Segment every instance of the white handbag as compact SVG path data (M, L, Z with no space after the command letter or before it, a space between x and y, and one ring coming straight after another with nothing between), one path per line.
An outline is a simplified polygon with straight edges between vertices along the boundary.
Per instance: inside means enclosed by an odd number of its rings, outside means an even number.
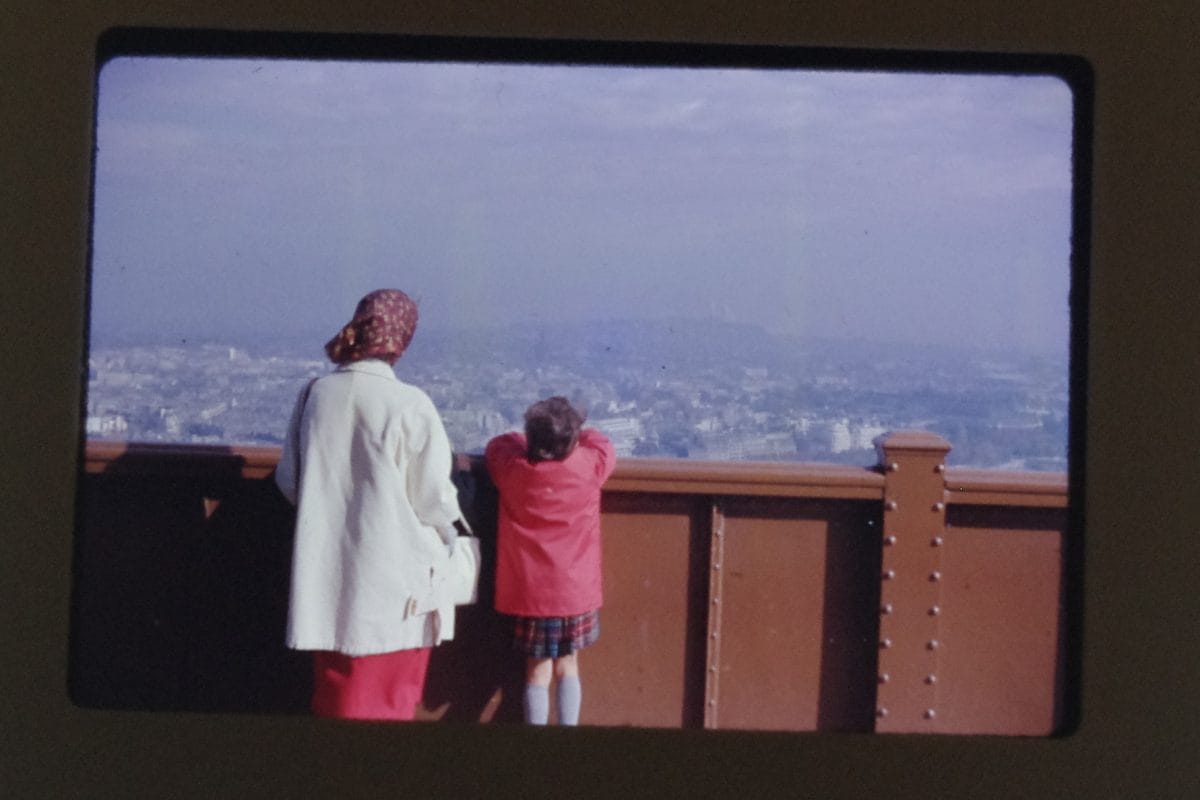
M476 602L481 559L479 539L470 535L460 535L456 537L454 551L429 569L429 585L409 596L404 605L404 618L428 613L449 605L468 605Z
M460 535L456 538L454 550L451 556L449 572L446 577L447 590L455 605L469 605L476 602L481 559L479 538L472 536Z

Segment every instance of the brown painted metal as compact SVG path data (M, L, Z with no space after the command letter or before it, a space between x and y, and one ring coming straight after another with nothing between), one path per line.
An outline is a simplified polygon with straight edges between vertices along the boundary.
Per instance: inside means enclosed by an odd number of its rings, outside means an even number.
M988 506L954 506L949 512L943 555L944 571L941 636L945 644L939 685L940 713L936 727L939 732L1044 735L1053 732L1062 721L1061 692L1065 634L1061 593L1065 512L1059 509Z
M772 495L858 499L880 499L884 481L877 471L861 467L827 464L748 462L729 463L655 459L626 459L621 461L606 486L610 492L665 493L736 495ZM268 477L278 463L279 447L239 445L232 446L132 443L91 440L86 443L83 468L87 474L148 471L152 474L189 474L236 471L242 478L253 479Z
M709 506L689 496L658 497L651 504L635 494L608 494L603 501L604 606L601 612L601 640L580 654L580 668L586 695L581 718L582 724L660 727L694 727L700 724L704 657L703 638L706 621L703 606Z
M723 590L724 577L727 572L725 545L726 537L725 516L718 503L712 506L709 558L709 589L707 597L707 614L708 622L706 635L704 728L713 729L720 727L719 717L721 702L720 687L722 675L728 668L722 660L722 623L727 614L727 598Z
M600 641L581 655L584 724L759 729L1045 734L1062 719L1062 559L1066 520L1065 477L942 468L949 443L933 434L901 431L882 438L880 468L798 464L736 464L622 460L603 499L605 603ZM303 712L307 704L306 658L282 648L291 512L270 481L278 449L88 443L85 451L78 532L72 666L73 697L84 705L142 708ZM519 721L522 665L505 643L504 622L485 602L461 612L455 642L435 649L424 706L427 719ZM478 483L467 510L485 548L481 596L490 597L496 497L477 458L471 466Z
M957 468L946 470L947 503L954 505L1039 507L1066 509L1068 497L1066 475L1061 473L1007 472Z
M612 491L635 491L641 493L682 493L738 496L756 495L879 500L883 489L883 480L877 471L861 467L829 464L747 462L710 462L660 459L624 459L606 486Z
M85 447L83 469L86 474L143 474L163 476L169 475L232 476L252 480L270 476L278 462L280 451L279 447L242 445L232 446L132 443L89 440Z
M871 731L874 692L878 550L878 508L875 504L746 497L724 499L719 602L710 606L720 614L718 647L713 654L720 689L717 706L709 711L715 727L746 729Z
M939 629L942 581L945 508L944 462L951 445L936 434L912 432L888 436L882 443L885 478L883 523L878 687L876 731L884 732L916 732L933 730L939 713L938 702L939 665L942 643Z

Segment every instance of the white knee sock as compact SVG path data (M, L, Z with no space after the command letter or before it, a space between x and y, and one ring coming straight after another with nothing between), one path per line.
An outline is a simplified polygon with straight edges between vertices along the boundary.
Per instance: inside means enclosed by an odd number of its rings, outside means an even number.
M581 703L581 684L578 676L567 676L559 679L557 687L558 722L563 725L578 725Z
M525 721L530 724L543 725L547 724L549 716L549 687L527 684L525 688L524 703Z

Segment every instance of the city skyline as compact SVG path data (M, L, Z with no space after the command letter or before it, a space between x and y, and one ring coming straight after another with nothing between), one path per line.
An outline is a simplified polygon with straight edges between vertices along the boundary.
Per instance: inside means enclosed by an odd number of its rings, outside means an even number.
M425 336L395 366L398 377L426 391L437 407L456 451L480 453L488 438L519 427L527 404L552 394L566 395L588 415L588 423L611 435L620 455L712 460L829 461L864 465L873 461L873 439L891 429L934 430L952 442L950 463L1000 469L1066 470L1068 393L1065 365L1058 360L945 346L920 352L906 347L816 341L802 346L753 326L716 323L701 326L680 323L635 325L636 344L603 326L554 325L499 338L481 330L473 336ZM318 350L282 342L185 343L152 345L94 345L90 359L86 430L89 437L141 441L219 444L279 444L297 392L306 381L334 369Z

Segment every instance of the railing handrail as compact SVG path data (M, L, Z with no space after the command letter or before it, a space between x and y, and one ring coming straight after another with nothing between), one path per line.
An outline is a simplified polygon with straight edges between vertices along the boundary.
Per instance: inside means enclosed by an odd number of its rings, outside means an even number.
M605 488L609 491L720 495L744 495L878 501L883 498L885 479L882 468L807 462L728 462L673 459L622 458ZM172 474L222 476L255 479L268 477L277 464L281 450L278 446L124 442L88 439L84 449L84 466L87 473ZM1023 472L951 467L945 471L947 504L1066 508L1067 502L1067 479L1064 473Z
M1066 473L1045 472L989 470L970 468L951 468L946 471L947 502L951 504L1034 506L1043 507L1066 508L1068 504L1068 482Z

